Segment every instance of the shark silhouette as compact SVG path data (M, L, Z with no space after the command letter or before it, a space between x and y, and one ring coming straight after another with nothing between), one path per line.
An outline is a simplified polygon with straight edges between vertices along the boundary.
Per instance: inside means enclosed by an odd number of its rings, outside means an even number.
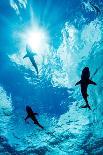
M87 91L88 85L91 84L96 85L96 83L92 81L89 77L90 77L90 72L88 67L85 67L82 72L81 79L81 80L76 83L75 86L80 84L81 86L81 92L84 99L86 103L86 105L85 106L81 106L81 108L87 108L91 109L87 99L88 96Z
M38 68L36 63L34 59L34 57L36 54L31 52L30 48L27 44L26 49L27 54L23 57L23 59L27 57L29 58L37 73L38 76Z
M44 129L44 127L40 125L36 117L37 114L38 116L38 113L34 113L31 107L30 106L26 106L26 110L28 115L27 116L25 119L25 122L29 117L34 123L35 124L41 128Z

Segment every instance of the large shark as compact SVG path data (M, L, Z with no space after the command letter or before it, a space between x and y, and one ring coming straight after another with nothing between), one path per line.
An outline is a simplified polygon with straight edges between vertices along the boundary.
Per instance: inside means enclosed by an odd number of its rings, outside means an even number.
M85 67L82 72L81 79L81 80L76 83L75 86L80 84L81 86L81 92L84 99L86 103L86 105L85 106L81 106L81 108L87 108L91 109L87 99L88 96L87 91L88 85L91 84L96 85L96 83L91 80L90 77L90 72L88 67Z

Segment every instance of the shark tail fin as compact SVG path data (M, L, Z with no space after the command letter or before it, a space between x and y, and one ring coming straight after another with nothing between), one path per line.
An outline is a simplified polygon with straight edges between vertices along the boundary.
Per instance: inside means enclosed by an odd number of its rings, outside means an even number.
M43 126L39 124L39 126L42 130L43 129L45 128Z
M81 106L81 108L89 108L91 111L91 108L89 104L84 105L86 106Z
M44 129L44 127L43 126L39 124L39 122L34 123L36 122L33 123L35 124L41 128Z

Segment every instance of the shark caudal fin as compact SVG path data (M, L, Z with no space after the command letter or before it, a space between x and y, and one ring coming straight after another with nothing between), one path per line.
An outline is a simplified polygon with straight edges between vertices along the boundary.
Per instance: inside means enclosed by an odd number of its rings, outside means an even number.
M89 104L84 105L86 106L81 106L81 108L89 108L91 111L91 108Z
M39 124L39 127L43 129L45 128L43 126Z
M35 123L34 121L34 125L35 124L41 128L44 129L44 127L37 122Z

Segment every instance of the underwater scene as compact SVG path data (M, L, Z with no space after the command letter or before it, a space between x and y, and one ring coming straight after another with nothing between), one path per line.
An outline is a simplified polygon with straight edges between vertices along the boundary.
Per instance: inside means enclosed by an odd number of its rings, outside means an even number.
M0 155L103 155L103 0L0 0Z

